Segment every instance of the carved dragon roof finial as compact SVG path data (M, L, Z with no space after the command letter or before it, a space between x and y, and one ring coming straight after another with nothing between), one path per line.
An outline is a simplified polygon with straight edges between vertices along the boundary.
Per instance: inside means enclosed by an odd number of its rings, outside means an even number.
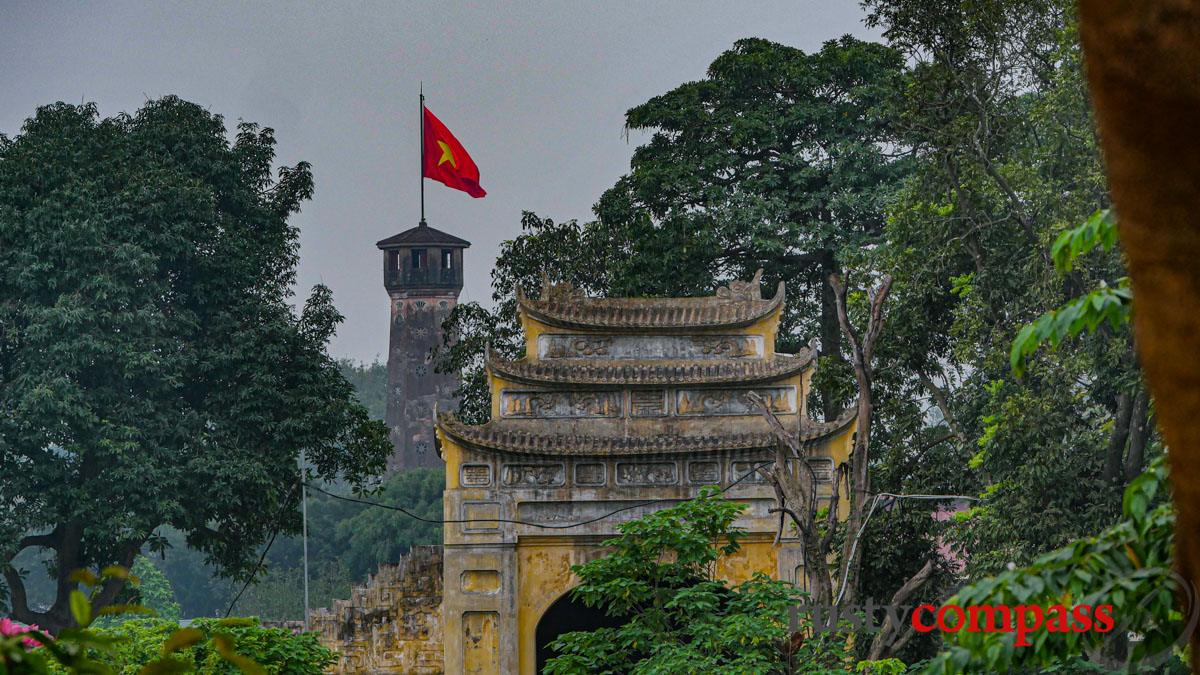
M542 291L540 300L543 302L562 303L567 303L585 300L587 296L582 289L577 289L570 282L552 283L547 271L542 269Z
M745 282L738 280L732 280L725 286L719 287L716 292L716 296L724 301L744 301L761 300L761 280L764 270L760 268L756 272L751 281Z

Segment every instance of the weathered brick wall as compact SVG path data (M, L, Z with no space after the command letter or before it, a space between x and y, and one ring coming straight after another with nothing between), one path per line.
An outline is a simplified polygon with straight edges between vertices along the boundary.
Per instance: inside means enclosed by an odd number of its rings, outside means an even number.
M330 671L339 675L440 675L444 674L442 609L443 591L443 551L441 546L417 546L398 562L381 565L378 573L370 577L365 585L354 587L350 600L336 600L332 608L315 609L310 616L312 628L321 635L321 643L341 654L340 662Z

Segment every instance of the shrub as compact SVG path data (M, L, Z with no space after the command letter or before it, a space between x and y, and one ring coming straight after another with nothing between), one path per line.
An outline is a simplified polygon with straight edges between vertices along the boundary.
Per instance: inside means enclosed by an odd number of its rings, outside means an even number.
M237 656L255 662L269 675L308 675L321 672L337 661L334 653L318 643L314 633L295 635L283 629L263 627L256 618L239 620L233 625L213 619L199 619L188 627L198 631L196 644L177 651L169 658L189 670L208 675L239 675L242 671L238 664L219 652L224 649L219 637L223 633L232 637ZM158 618L128 620L112 628L96 630L100 636L120 639L113 645L111 653L95 654L96 660L109 666L119 675L138 675L147 664L162 657L165 643L180 628L176 623ZM50 673L68 673L66 669L56 665L50 669Z

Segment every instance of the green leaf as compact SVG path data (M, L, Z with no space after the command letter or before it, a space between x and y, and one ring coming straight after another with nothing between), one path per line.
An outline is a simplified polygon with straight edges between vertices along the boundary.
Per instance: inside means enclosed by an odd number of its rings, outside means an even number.
M178 651L195 645L203 642L205 638L203 633L199 629L189 627L178 630L172 633L163 644L163 656L165 657Z
M139 675L175 675L179 673L191 672L195 670L195 666L191 663L180 659L170 658L161 658L148 663L139 671Z
M99 610L98 615L105 616L131 614L141 614L155 617L156 613L153 609L141 605L131 604L120 604L107 606Z
M85 569L72 570L68 578L73 581L93 588L99 584L99 580L94 573Z
M216 651L225 660L238 668L246 675L266 675L265 669L258 663L240 654L235 651L235 638L229 633L219 633L212 638L212 642Z
M71 592L69 599L71 611L77 623L81 628L85 628L90 625L92 618L92 607L90 602L86 596L77 589Z

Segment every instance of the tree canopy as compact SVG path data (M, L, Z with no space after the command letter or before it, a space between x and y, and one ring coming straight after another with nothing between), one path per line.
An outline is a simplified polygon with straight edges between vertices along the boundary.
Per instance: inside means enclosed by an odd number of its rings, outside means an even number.
M0 140L0 555L12 616L53 629L68 625L72 570L117 564L129 568L144 545L160 549L166 542L154 532L164 524L176 528L224 574L240 578L252 573L255 549L274 532L293 533L299 529L297 454L304 452L315 476L358 481L381 470L390 448L383 425L371 421L325 348L340 320L327 287L316 286L298 314L289 303L298 255L297 231L288 219L313 192L312 176L306 163L274 170L273 130L242 121L231 141L222 117L172 96L149 102L135 113L101 119L94 105L55 104L38 109L16 136ZM29 546L49 550L58 592L48 611L36 612L27 604L20 572L7 563ZM115 579L97 597L98 607L112 601L122 589Z

